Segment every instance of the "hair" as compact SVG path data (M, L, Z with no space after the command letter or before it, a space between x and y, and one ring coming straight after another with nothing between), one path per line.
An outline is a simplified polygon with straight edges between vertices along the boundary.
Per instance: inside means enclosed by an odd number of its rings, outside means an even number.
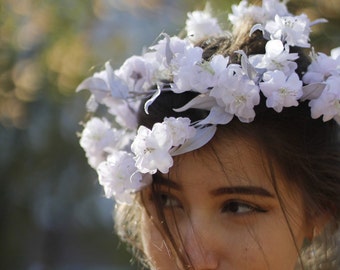
M324 123L321 119L312 119L310 115L310 109L307 102L300 102L299 106L286 108L280 113L266 107L265 99L262 95L260 104L255 107L256 116L254 121L250 123L242 123L236 118L226 125L217 127L223 136L236 136L256 142L269 161L271 158L280 168L284 175L288 185L296 187L301 193L307 213L317 215L326 211L330 214L332 224L340 223L340 147L337 123L333 120ZM207 61L217 54L229 56L232 63L239 63L240 57L235 51L242 50L248 55L265 53L265 41L260 31L255 32L249 37L250 22L230 35L203 40L196 45L204 49L203 58ZM154 123L163 121L163 117L178 116L188 117L193 121L201 119L207 115L207 111L192 109L180 113L174 112L173 108L181 107L193 98L196 94L192 92L177 94L170 92L165 92L150 106L148 116L144 113L142 105L139 114L139 124L148 127L152 127ZM140 194L136 194L136 199L140 202L130 206L122 205L117 206L115 214L115 227L122 240L126 242L143 258L143 251L140 241L141 229L138 222L140 215L139 207L144 207ZM299 57L296 61L298 65L297 72L301 78L310 63L310 59L301 48L291 47L289 51L298 53ZM162 225L162 230L167 240L176 247L175 242L165 221ZM163 211L156 201L156 206L158 214L158 220L165 220ZM157 192L157 184L153 182L152 187L153 192ZM272 181L275 189L275 176L271 170ZM323 264L323 269L331 269L330 265ZM321 254L326 254L327 246L322 246L324 250ZM305 267L309 267L308 261L304 260ZM324 245L324 241L319 240Z

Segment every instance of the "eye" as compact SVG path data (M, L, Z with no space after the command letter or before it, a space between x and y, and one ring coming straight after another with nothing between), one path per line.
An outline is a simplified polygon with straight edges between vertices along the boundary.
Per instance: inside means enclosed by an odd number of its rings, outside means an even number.
M245 202L239 201L228 201L223 207L221 212L235 214L239 214L239 215L252 213L257 212L263 213L268 211L261 208Z
M165 208L170 207L175 207L182 208L182 204L181 203L177 198L172 195L164 193L160 194L159 193L159 198L163 207Z

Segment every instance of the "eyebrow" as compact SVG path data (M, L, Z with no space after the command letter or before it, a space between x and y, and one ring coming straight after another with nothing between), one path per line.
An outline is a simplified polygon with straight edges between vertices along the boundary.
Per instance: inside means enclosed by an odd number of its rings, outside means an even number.
M168 186L166 187L172 188L177 190L181 190L182 188L183 187L179 184L162 175L158 174L155 174L153 177L153 182L158 184L159 185Z
M230 187L225 187L219 188L210 192L211 195L215 196L219 196L227 194L231 194L248 195L253 195L260 196L264 197L275 198L275 196L267 190L265 188L254 186L234 186Z
M275 196L270 192L266 189L261 187L255 186L233 186L229 187L223 187L210 191L211 196L219 196L229 194L250 195L262 196L263 197L275 198ZM153 181L158 184L161 185L166 186L173 189L179 190L183 189L181 185L173 181L168 178L158 174L157 173L154 177Z

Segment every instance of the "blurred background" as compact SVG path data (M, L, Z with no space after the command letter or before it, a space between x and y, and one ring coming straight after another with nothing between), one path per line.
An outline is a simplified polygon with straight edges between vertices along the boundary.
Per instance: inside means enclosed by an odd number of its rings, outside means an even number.
M151 44L163 30L171 35L178 33L183 27L187 12L197 8L203 9L205 2L200 0L16 0L0 0L0 269L16 269L39 270L48 269L77 270L138 269L138 264L131 264L131 256L114 235L112 215L113 202L104 198L103 193L96 181L96 175L88 166L83 152L78 143L77 134L81 129L79 124L85 113L86 91L76 94L74 90L81 81L103 66L104 62L110 59L115 69L119 67L127 57L133 54L140 54L143 47ZM313 43L316 50L328 53L332 47L340 46L340 0L292 0L289 4L291 11L306 12L313 18L323 17L329 20L329 24L319 25L313 28ZM210 0L211 4L219 17L225 16L234 1Z

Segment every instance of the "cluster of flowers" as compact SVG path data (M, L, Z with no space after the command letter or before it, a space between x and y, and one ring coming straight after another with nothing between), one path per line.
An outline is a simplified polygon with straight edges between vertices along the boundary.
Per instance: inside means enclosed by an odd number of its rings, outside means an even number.
M115 126L105 118L93 117L86 123L80 139L80 144L84 149L90 165L97 170L100 184L104 187L106 197L113 197L120 203L131 203L131 194L150 184L152 180L151 175L159 171L166 174L173 163L172 157L201 147L213 137L217 124L227 124L236 116L240 121L248 123L254 120L255 114L254 107L260 103L260 91L266 98L266 106L280 113L284 107L299 106L299 101L309 100L312 118L323 116L324 121L334 119L340 124L340 89L340 49L333 49L331 56L311 51L312 62L301 81L296 72L298 54L289 52L290 47L296 46L306 48L310 48L309 37L312 25L324 21L318 20L312 23L305 14L294 16L288 12L285 3L278 0L264 0L262 6L251 6L245 1L233 6L229 19L234 26L241 24L245 16L252 18L256 22L250 33L260 30L267 41L264 54L246 56L244 52L240 51L241 64L230 64L228 58L217 54L208 62L202 58L203 49L193 44L204 38L226 35L219 25L217 19L204 11L196 11L188 14L186 25L187 37L182 39L164 34L162 39L141 56L131 56L118 70L113 70L109 63L105 64L105 69L84 80L79 86L77 90L89 89L92 94L87 104L88 111L95 112L99 104L104 105L110 115L114 117ZM177 111L184 111L190 108L197 108L209 111L208 117L194 123L187 118L165 118L162 123L157 123L150 129L137 125L136 115L142 99L149 98L144 107L147 113L150 106L163 91L171 91L178 94L187 91L198 92L197 96L181 108L173 108Z

